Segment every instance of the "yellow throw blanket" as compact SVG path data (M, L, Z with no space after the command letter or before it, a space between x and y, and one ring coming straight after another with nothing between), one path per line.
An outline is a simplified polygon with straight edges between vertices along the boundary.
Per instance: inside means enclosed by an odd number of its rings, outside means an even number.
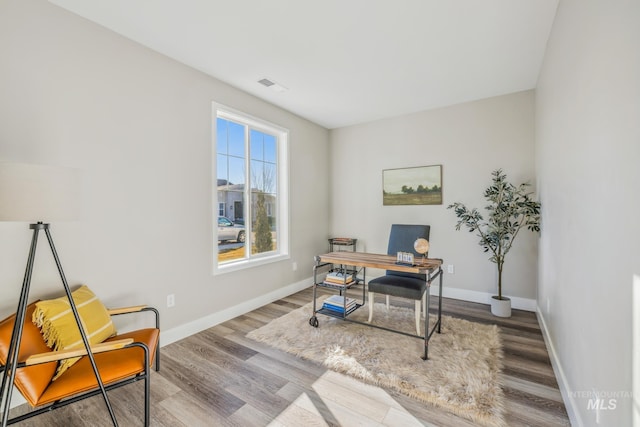
M55 299L36 302L36 307L32 319L33 323L40 328L47 345L55 351L82 348L84 344L68 300L67 296ZM91 344L97 344L116 334L116 329L104 305L87 286L83 285L71 294L80 316L82 325ZM54 380L81 358L75 357L60 361Z

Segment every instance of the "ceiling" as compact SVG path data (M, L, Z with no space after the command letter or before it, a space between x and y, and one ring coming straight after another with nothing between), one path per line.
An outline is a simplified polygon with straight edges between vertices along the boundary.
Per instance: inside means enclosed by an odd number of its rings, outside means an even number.
M97 23L139 43L329 129L535 88L558 1L553 0L235 0L49 0L55 4ZM265 77L288 89L279 93L257 83Z

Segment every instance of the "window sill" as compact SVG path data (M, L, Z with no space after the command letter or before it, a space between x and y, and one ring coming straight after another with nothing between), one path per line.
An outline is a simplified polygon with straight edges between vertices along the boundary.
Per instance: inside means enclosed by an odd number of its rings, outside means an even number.
M247 269L280 261L285 260L290 258L289 254L277 254L263 257L226 263L222 265L216 264L213 271L214 276Z

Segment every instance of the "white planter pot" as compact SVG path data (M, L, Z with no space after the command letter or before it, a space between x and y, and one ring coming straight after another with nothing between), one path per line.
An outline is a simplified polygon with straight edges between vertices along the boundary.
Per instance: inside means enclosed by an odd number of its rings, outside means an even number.
M491 313L496 316L501 317L511 317L511 300L505 297L501 300L496 296L492 296L491 301Z

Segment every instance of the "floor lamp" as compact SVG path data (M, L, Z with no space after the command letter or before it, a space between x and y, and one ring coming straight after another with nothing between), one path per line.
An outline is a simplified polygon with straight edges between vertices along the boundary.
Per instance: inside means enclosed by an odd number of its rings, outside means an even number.
M2 411L2 427L7 425L16 370L22 367L18 358L34 263L39 232L44 230L73 314L77 324L100 389L114 425L118 425L90 348L90 344L74 302L50 233L50 221L62 221L78 219L80 194L78 171L74 169L50 166L14 163L0 163L0 221L25 222L30 223L29 227L33 232L26 269L18 304L15 321L0 390L0 407Z

